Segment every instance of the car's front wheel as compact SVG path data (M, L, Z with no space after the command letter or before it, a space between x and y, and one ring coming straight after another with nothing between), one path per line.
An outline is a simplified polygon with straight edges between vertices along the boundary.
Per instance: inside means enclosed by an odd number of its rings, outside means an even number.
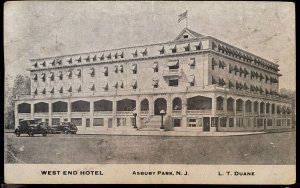
M68 134L69 132L70 131L66 130L65 129L64 134Z
M29 136L33 137L34 136L34 132L32 131L30 131L29 134Z
M47 137L47 133L46 133L41 134L45 137L46 135Z

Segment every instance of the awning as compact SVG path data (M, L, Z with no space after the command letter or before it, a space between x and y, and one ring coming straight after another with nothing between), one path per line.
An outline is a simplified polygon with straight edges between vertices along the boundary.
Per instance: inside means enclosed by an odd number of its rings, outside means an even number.
M239 68L235 65L235 69L234 67L235 72L239 72Z
M137 70L137 64L132 64L131 66L131 70Z
M148 54L147 49L147 48L142 52L140 53L144 56L146 56Z
M59 93L63 93L63 86L59 89Z
M158 79L154 79L156 80L152 80L152 84L153 86L158 85L159 81Z
M34 74L32 77L33 80L37 80L37 74Z
M229 83L229 88L234 87L235 86L230 80Z
M190 83L194 83L195 81L195 75L190 75L188 78L188 82Z
M36 95L38 92L36 88L32 93Z
M265 89L265 93L267 94L269 94L271 93L267 90L269 89Z
M121 71L122 73L123 69L123 65L120 65L119 67L119 71Z
M54 91L54 87L53 86L49 92L50 93L52 93L53 95Z
M177 50L177 45L176 45L172 48L171 49L171 50L176 52Z
M90 68L89 72L88 73L92 75L95 74L95 69L94 68Z
M213 75L212 77L212 84L217 84L218 83L216 79L216 77L215 79Z
M55 62L57 61L54 60L49 63L49 64L53 65L51 66L55 65Z
M114 56L115 59L119 58L118 57L118 53L116 52Z
M108 73L108 67L103 67L102 73L103 72L104 73Z
M229 65L229 71L232 72L230 71L234 70L234 66L230 64Z
M80 84L77 88L77 91L80 92L81 90L81 86Z
M164 46L163 45L162 49L159 50L160 54L164 54L165 52Z
M195 58L191 58L189 62L188 61L188 65L193 66L195 66Z
M67 71L66 76L70 77L72 74L72 70L68 70L70 71Z
M108 83L104 84L102 88L107 89L108 89Z
M247 68L244 68L244 74L247 75L249 74L249 70L248 72Z
M115 82L115 84L113 84L113 87L118 88L118 82Z
M116 64L114 67L114 72L117 73L118 71L118 66Z
M262 73L260 73L260 78L261 80L265 78L264 77Z
M250 89L249 88L245 82L244 84L244 89L246 90Z
M68 91L68 92L72 92L72 86L69 86Z
M219 60L219 67L221 68L222 66L222 68L226 67L226 63L223 61Z
M41 79L45 79L45 73L42 73L41 75Z
M131 86L134 87L137 85L137 80L133 79L131 82Z
M119 87L122 88L123 88L123 81L120 81L119 83Z
M178 66L179 64L179 60L170 60L167 64L167 66L170 66L168 67L173 66Z
M63 73L62 75L62 72L59 72L57 76L58 77L62 77Z
M124 53L123 52L119 55L122 59L124 57Z
M46 89L44 89L46 88L42 89L41 93L44 94L46 94Z
M91 84L89 88L90 88L90 90L94 91L95 89L95 84Z
M154 68L152 69L157 69L158 67L158 62L154 62L152 67Z
M49 75L49 78L53 78L54 77L54 73L52 71Z
M242 75L244 72L244 70L241 66L239 70Z

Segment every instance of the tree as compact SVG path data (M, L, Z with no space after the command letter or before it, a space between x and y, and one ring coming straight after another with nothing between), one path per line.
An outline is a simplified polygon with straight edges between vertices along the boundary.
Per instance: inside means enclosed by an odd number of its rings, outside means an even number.
M15 99L17 95L29 95L30 93L31 84L29 76L17 75L14 80L13 82L13 86L10 85L10 81L14 79L10 76L6 76L5 79L6 83L5 84L5 101L4 118L4 122L5 128L12 129L15 127L15 115L14 117L15 111L14 112L15 107L14 100Z

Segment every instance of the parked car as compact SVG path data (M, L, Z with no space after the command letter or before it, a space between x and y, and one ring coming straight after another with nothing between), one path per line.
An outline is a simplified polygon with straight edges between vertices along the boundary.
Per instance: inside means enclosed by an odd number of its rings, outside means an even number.
M74 123L70 122L60 122L59 124L55 125L52 126L50 130L50 133L57 134L61 133L68 134L77 134L75 133L79 130L78 129Z
M38 121L36 120L22 120L21 122L20 120L19 126L15 129L15 133L18 138L21 134L28 134L30 136L34 136L36 134L41 134L46 137L48 132L46 127L42 124L38 123Z
M47 130L48 135L51 131L51 128L48 123L49 122L39 122L39 126L40 125L46 128Z

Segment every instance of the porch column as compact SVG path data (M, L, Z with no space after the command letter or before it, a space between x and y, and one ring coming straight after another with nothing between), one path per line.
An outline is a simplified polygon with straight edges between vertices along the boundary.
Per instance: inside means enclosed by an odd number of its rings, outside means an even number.
M71 102L69 99L68 104L68 112L67 110L68 121L71 122Z
M112 123L112 128L118 127L117 126L117 120L116 116L117 106L116 99L114 96L113 100L112 113L113 117L111 118L113 118Z
M136 110L137 114L136 121L136 126L139 127L140 127L140 113L141 109L140 98L138 95L136 102Z
M182 127L187 127L187 115L186 117L187 113L187 99L185 94L184 93L182 100Z
M212 116L215 116L216 114L216 98L214 93L213 92L212 99L212 111L211 112Z
M236 102L238 100L234 99L234 100L233 110L234 114L234 127L236 127L236 105L237 107Z
M31 108L31 109L30 113L31 111L30 116L32 120L34 117L34 104L32 103L30 104ZM17 113L17 110L16 111Z
M154 115L154 103L153 96L150 97L149 106L149 111L150 115Z
M243 112L243 116L245 117L246 112L246 108L245 104L246 106L246 101L243 100L243 104L242 102L243 106L243 110L242 108Z
M226 115L227 113L227 98L224 97L223 102L223 110L225 113Z
M14 111L15 109L15 127L13 128L17 128L18 125L19 127L19 123L18 110L18 104L19 103L15 102Z
M53 111L52 107L52 103L53 102L49 101L48 106L49 107L48 110L49 108L48 112L49 110L48 115L49 115L48 118L49 120L48 125L51 126L52 126L52 111Z
M251 101L251 117L254 117L254 103L255 102Z
M94 109L94 100L91 100L90 103L90 127L94 126L93 125L93 121ZM106 124L105 124L106 126L108 125Z
M167 109L166 113L168 114L165 114L170 116L172 112L172 107L171 103L172 103L170 94L168 94L166 98L167 102Z

